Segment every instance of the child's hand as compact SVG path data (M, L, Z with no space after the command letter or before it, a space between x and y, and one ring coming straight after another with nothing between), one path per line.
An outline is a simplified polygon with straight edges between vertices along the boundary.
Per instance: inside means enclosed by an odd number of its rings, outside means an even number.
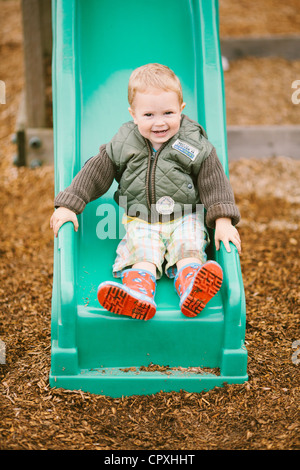
M227 252L231 252L229 242L231 242L235 245L237 249L239 254L241 253L241 242L239 234L236 228L231 224L231 219L227 218L220 218L216 220L215 233L215 241L216 249L219 250L220 246L220 241L223 242Z
M71 210L64 207L59 207L59 208L55 210L51 217L50 222L50 228L52 228L54 232L55 237L59 236L58 235L58 232L61 226L65 223L70 221L73 222L75 231L77 232L78 228L78 221L75 212L71 211Z

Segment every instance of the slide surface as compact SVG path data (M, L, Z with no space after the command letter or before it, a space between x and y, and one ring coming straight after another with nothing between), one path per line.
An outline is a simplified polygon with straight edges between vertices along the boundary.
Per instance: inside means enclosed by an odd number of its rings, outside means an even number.
M148 62L157 62L170 66L181 80L186 107L184 113L203 125L228 175L224 89L218 31L218 2L214 0L147 0L52 0L53 30L53 95L54 115L55 193L68 186L87 159L97 154L99 146L109 141L123 123L131 119L128 110L127 91L128 79L133 69ZM119 317L104 311L97 302L97 287L103 281L111 279L116 247L124 233L121 225L122 211L113 201L115 182L106 195L88 205L79 218L79 231L75 235L69 222L60 231L54 247L54 277L52 307L52 362L50 380L55 387L62 377L61 387L91 389L90 385L74 385L78 374L82 376L95 368L112 368L138 366L165 361L169 365L187 367L196 365L224 369L229 350L237 350L245 370L246 354L243 349L245 320L245 300L238 256L235 248L228 256L223 248L217 255L212 245L209 256L220 261L224 270L225 280L221 290L205 309L200 318L188 320L181 314L172 279L164 278L158 282L156 300L159 309L153 320L144 322ZM244 370L240 375L245 380Z

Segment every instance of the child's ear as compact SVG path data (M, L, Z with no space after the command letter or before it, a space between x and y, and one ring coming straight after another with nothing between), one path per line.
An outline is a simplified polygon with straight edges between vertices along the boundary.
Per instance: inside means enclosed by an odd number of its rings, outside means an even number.
M186 105L187 104L183 102L181 105L181 112L182 112Z
M130 106L128 109L130 114L131 114L132 117L135 124L138 124L136 118L136 116L132 108Z
M135 119L135 116L133 111L131 107L129 107L128 110L133 119Z

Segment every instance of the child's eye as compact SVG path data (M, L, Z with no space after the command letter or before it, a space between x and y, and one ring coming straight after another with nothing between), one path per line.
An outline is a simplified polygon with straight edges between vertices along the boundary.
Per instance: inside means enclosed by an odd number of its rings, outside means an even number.
M152 115L152 113L145 113L145 117L151 117Z
M170 115L174 113L171 111L169 111L164 114L169 115Z

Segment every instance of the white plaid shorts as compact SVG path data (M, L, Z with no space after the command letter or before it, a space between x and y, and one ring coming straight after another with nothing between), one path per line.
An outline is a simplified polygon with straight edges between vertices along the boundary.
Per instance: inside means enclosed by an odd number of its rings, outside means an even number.
M164 270L168 277L172 278L176 276L177 270L176 264L179 260L192 257L197 258L202 265L207 259L205 250L209 242L209 237L203 222L203 216L197 213L192 213L165 223L149 223L137 218L131 218L124 214L122 222L126 230L126 234L117 247L117 254L113 268L113 274L116 278L121 277L122 271L130 267L138 262L148 261L156 265L157 271L157 279L161 277Z

